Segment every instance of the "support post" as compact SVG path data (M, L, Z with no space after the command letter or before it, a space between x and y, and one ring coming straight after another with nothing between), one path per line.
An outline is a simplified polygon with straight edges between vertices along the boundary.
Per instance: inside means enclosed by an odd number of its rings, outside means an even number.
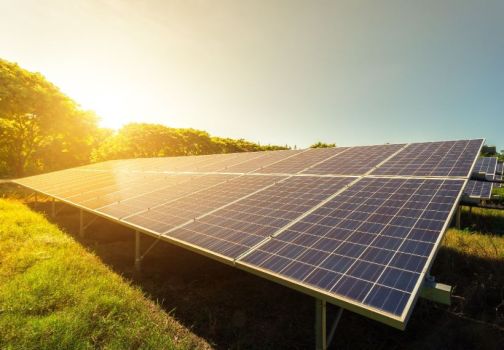
M420 291L420 297L421 297L434 302L450 306L451 304L451 299L452 287L448 285L436 282L433 276L427 275Z
M85 230L84 229L84 211L81 209L79 209L79 233L80 237L84 237Z
M54 218L56 217L56 209L55 207L56 205L54 197L52 197L51 200L51 217Z
M459 205L457 206L456 215L456 228L460 230L461 228L461 206Z
M336 330L337 327L339 323L343 313L343 308L340 307L338 310L336 317L329 333L327 340L327 346L330 346L333 340Z
M135 232L135 258L134 265L135 271L140 272L141 270L141 261L142 259L140 253L140 233L137 229Z
M327 350L326 324L326 302L317 298L315 301L315 324L316 350Z

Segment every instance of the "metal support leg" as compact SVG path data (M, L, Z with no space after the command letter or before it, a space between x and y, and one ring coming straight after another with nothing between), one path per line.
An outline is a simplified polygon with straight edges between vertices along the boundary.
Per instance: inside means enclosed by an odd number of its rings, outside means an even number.
M456 228L460 230L461 228L461 206L459 205L457 206L456 215Z
M79 223L79 233L80 237L84 237L85 232L84 227L84 211L81 209L79 209L79 218L80 216Z
M139 231L135 231L135 261L134 263L135 271L140 272L141 268L141 262L142 258L140 254L140 233Z
M315 328L316 346L316 350L327 350L326 324L326 302L322 300L316 299L315 302Z
M339 323L343 313L343 308L340 307L338 310L336 317L329 333L327 340L327 346L330 346L334 337L336 330L337 327Z

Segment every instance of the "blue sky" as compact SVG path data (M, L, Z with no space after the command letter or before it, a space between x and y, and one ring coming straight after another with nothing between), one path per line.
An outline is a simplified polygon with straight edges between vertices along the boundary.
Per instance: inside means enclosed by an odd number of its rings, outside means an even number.
M102 118L102 125L116 128L128 122L157 122L176 127L192 127L207 130L215 135L246 138L255 141L304 147L319 140L345 145L484 137L501 150L504 145L504 1L238 1L63 1L32 1L0 2L0 57L17 62L23 67L41 72L85 108L95 110Z

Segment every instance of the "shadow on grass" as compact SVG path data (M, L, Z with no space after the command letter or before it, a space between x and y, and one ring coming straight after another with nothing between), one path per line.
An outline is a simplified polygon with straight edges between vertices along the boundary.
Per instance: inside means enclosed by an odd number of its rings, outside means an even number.
M470 212L468 207L464 207L461 217L461 222L462 228L466 228L471 231L475 231L485 233L491 233L497 235L504 235L504 210L493 209L483 210L474 206Z
M159 242L142 261L142 274L134 273L133 268L134 236L131 230L100 218L91 226L83 239L78 236L78 210L64 205L57 218L51 220L74 236L76 240L100 257L102 261L115 271L130 280L185 325L219 349L311 349L314 344L314 302L312 298L276 284L164 242ZM503 299L504 277L504 261L491 261L461 254L455 250L441 248L432 272L440 281L456 286L454 304L447 308L420 299L405 332L399 331L349 312L344 313L337 330L333 347L344 349L478 349L501 349L504 342L503 305L499 306ZM142 234L142 249L146 249L155 239ZM49 213L50 203L39 203L35 209ZM329 322L334 314L334 309L329 308Z

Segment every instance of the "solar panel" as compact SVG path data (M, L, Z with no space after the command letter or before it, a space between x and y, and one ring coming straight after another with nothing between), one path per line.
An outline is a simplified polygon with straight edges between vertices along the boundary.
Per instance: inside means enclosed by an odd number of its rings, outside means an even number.
M495 180L502 181L503 179L503 175L497 174L499 175L495 175ZM501 188L503 184L501 183L496 183L493 185L497 188Z
M338 178L308 177L288 177L276 184L228 206L205 216L188 225L169 233L169 236L191 243L227 257L236 258L268 236L285 226L295 219L344 187L354 180L353 178Z
M497 158L495 157L481 157L477 159L473 171L473 173L486 177L489 180L493 180L496 173L497 167Z
M493 187L493 183L484 181L469 180L467 185L464 190L464 195L470 198L479 199L490 199L491 197Z
M408 179L364 178L353 185L307 216L303 218L237 262L258 269L279 279L289 280L317 290L337 300L352 304L358 304L376 313L385 313L404 321L411 310L407 307L413 300L438 246L443 230L446 226L464 181L459 180Z
M496 169L496 173L502 175L504 174L503 170L504 164L504 163L498 163Z
M136 159L107 162L16 180L20 184L125 225L289 286L400 328L406 324L424 275L429 268L445 228L462 193L462 188L471 171L483 140L456 141L300 150L275 151L198 156Z
M475 158L479 153L484 140L472 140L449 141L439 142L413 143L404 148L404 149L371 173L374 175L405 176L416 176L465 177L469 176L470 170L474 162Z
M182 175L171 175L163 177L162 182L152 186L149 184L150 192L144 188L143 191L136 186L127 186L127 188L114 192L108 192L104 195L93 198L93 205L89 200L80 204L91 206L100 212L114 217L118 219L148 210L171 201L226 182L236 177L236 175Z
M395 144L393 145L363 146L353 147L344 150L335 156L327 159L326 161L316 164L301 173L310 174L352 175L364 175L382 162L405 146L402 144Z
M349 149L345 147L341 147L339 148L322 148L310 149L305 152L299 153L296 155L280 161L268 166L263 167L255 171L257 173L265 173L270 174L274 173L295 174L333 157Z
M277 151L263 152L262 156L236 165L226 167L221 171L229 172L244 173L253 172L258 170L272 165L278 162L285 160L298 154L307 151L305 150L284 150L282 151Z
M283 178L279 176L263 176L243 175L200 191L146 210L123 218L125 222L140 226L158 234L164 234L168 231L178 226L225 205L273 184Z

